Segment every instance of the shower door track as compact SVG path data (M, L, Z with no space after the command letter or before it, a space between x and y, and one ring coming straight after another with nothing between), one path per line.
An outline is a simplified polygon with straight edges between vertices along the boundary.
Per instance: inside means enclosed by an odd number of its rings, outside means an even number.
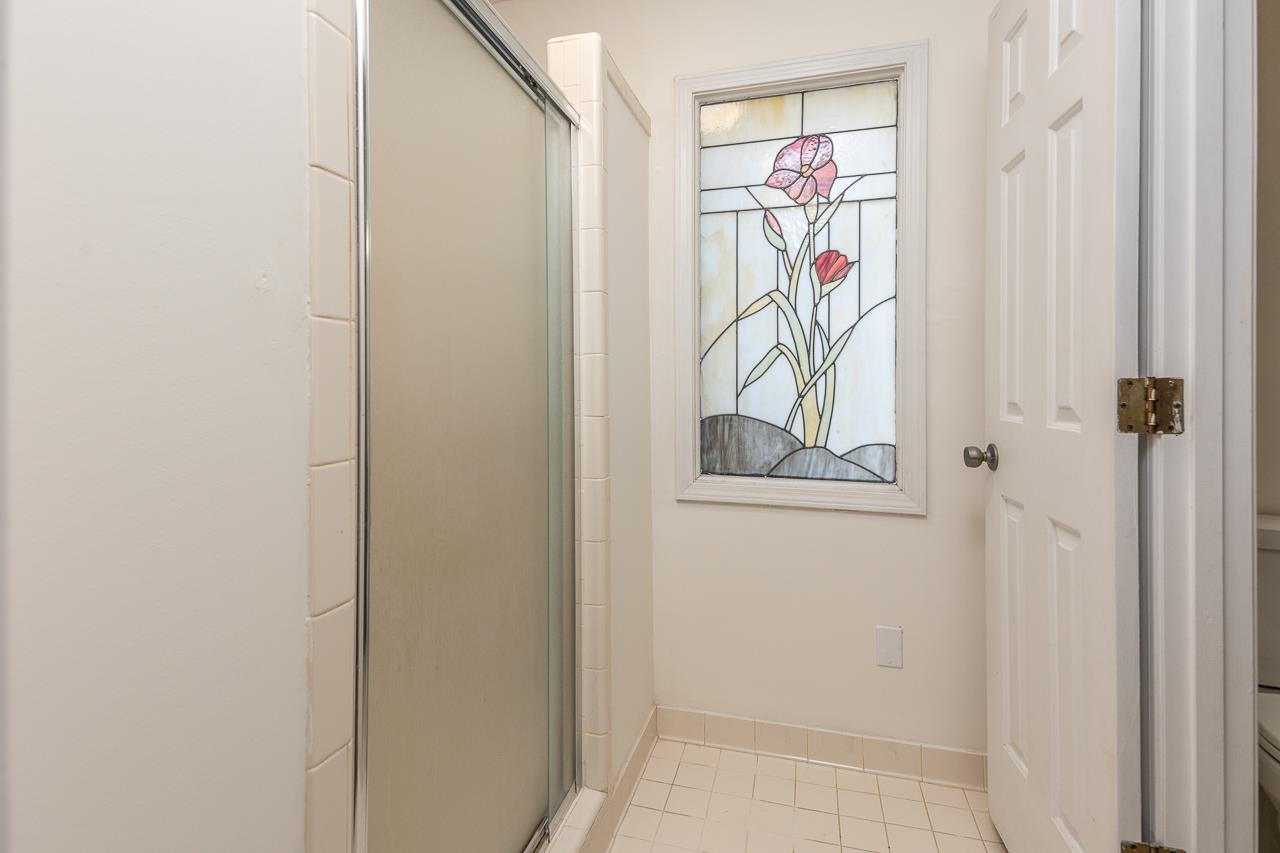
M550 836L550 822L549 818L544 818L524 848L523 853L535 853Z

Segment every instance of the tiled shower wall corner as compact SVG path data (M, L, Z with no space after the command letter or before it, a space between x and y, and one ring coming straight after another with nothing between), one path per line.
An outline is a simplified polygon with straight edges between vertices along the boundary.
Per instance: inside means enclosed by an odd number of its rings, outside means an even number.
M548 43L548 72L581 116L575 147L576 212L575 247L577 266L574 294L576 324L575 345L576 402L579 469L579 534L581 539L579 597L580 708L582 779L585 787L607 791L612 760L611 711L612 705L610 607L610 495L608 301L605 256L607 235L604 150L604 59L600 37L594 33L554 39Z
M310 515L308 620L309 648L309 700L306 796L306 850L310 853L350 853L353 816L357 549L355 256L354 21L352 0L309 0L305 19L308 59L309 153L310 389L309 484Z

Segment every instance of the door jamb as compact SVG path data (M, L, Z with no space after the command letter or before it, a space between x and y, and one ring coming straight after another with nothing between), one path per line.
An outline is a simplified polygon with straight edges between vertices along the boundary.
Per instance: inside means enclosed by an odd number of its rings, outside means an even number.
M1144 782L1144 836L1198 853L1256 852L1255 585L1256 546L1254 380L1255 0L1146 0L1145 7L1142 371L1152 375L1184 375L1188 381L1188 430L1184 436L1142 439Z

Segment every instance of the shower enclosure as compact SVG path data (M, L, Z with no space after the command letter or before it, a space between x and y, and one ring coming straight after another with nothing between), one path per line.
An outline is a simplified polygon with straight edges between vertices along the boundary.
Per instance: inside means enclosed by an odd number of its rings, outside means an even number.
M576 116L482 0L368 0L359 27L361 81L362 335L363 571L356 849L370 853L417 851L517 853L539 845L554 814L576 788L571 207L571 135Z

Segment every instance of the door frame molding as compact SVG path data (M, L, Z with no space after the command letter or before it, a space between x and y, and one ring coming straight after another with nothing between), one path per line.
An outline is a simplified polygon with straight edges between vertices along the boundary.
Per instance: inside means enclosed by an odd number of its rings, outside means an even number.
M1200 853L1256 851L1255 586L1256 538L1254 423L1255 0L1145 0L1144 7L1142 373L1185 376L1188 381L1188 430L1183 436L1145 438L1141 454L1143 559L1144 837Z

